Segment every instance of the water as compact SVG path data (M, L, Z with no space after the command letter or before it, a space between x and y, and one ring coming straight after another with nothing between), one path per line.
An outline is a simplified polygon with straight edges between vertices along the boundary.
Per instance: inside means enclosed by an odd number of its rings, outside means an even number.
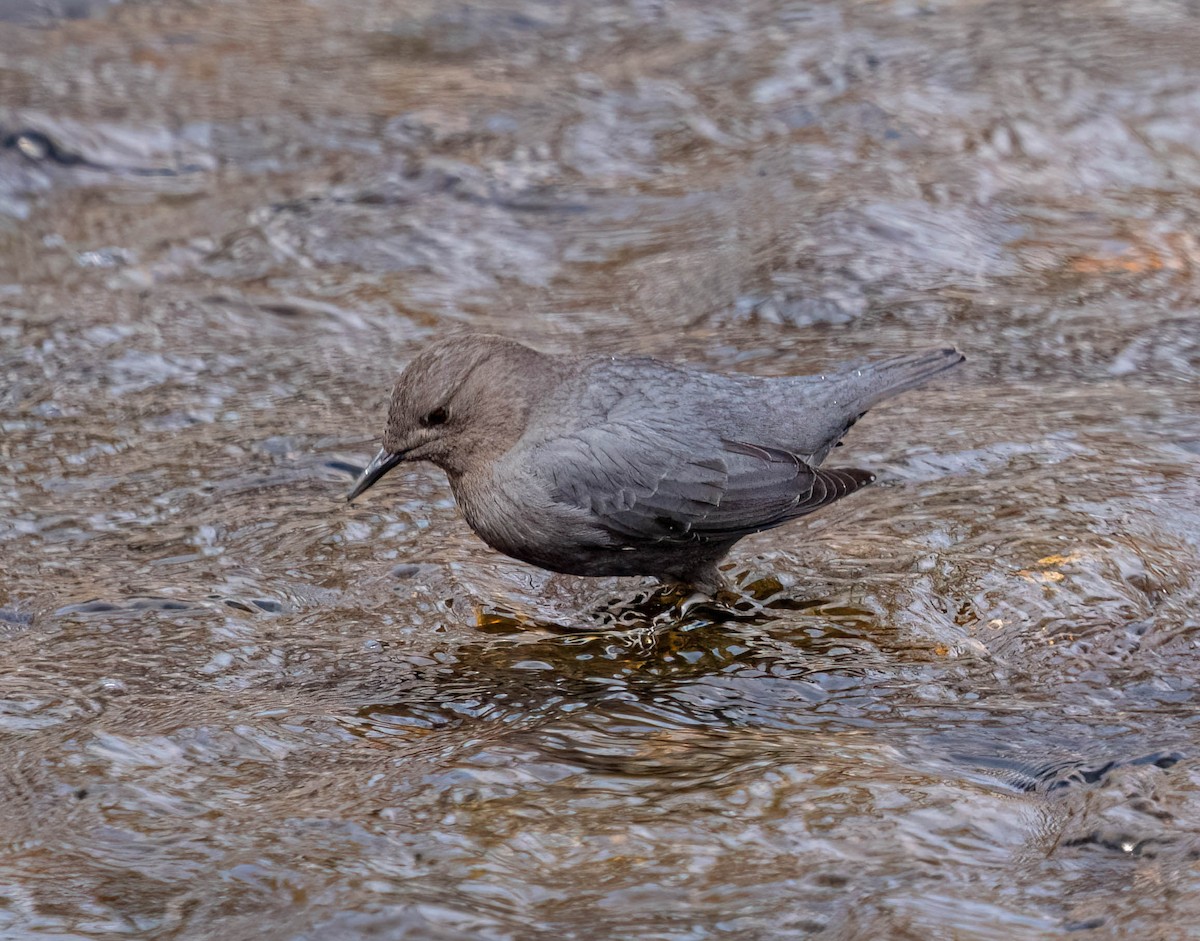
M599 3L22 4L0 4L0 792L0 937L17 939L716 938L1200 938L1200 737L1194 710L1200 539L1200 242L1200 12L1187 3ZM948 340L970 357L953 378L875 409L852 432L835 462L879 470L880 483L811 519L743 541L730 559L740 601L725 609L660 594L646 581L555 578L490 553L458 520L444 477L427 467L395 473L353 508L340 498L377 445L390 378L430 336L464 323L555 348L645 352L760 374L806 372Z

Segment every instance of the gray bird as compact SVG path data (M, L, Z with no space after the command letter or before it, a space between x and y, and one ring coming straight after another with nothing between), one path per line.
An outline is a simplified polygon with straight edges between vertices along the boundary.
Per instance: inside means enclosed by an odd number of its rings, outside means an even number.
M552 571L588 576L649 575L714 591L722 584L716 566L739 539L806 515L874 481L872 472L818 467L851 426L875 403L918 386L964 360L955 349L937 349L824 375L773 378L720 374L645 357L545 354L498 335L466 335L436 341L405 367L394 387L381 449L362 473L346 499L354 500L401 462L430 461L445 470L466 523L489 545L504 554Z

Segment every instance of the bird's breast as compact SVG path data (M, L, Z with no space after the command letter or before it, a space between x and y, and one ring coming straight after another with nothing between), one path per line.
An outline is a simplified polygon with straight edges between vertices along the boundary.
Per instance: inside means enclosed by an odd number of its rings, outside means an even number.
M554 501L535 476L518 467L510 468L499 462L483 472L468 473L451 480L451 486L462 515L473 531L491 547L507 555L548 568L561 570L558 564L563 553L585 553L605 539L595 529L585 512Z
M461 513L473 531L492 547L507 554L522 557L540 526L535 518L536 508L520 498L521 482L516 475L497 473L494 465L484 470L477 470L451 479L451 486Z

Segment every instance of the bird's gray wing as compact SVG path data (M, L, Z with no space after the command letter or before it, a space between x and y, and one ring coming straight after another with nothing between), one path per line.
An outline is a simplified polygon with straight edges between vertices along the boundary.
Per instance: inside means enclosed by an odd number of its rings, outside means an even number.
M609 422L546 442L536 452L533 470L546 481L553 500L587 511L598 526L620 541L633 544L733 540L777 525L820 508L870 483L875 477L867 471L816 469L787 451L763 445L714 438L705 446L680 440L668 431L642 423Z

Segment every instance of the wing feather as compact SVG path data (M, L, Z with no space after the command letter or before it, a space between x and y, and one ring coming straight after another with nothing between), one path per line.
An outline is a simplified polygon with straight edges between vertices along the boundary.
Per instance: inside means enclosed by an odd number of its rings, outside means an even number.
M870 483L875 476L863 470L814 468L792 452L762 444L713 438L701 446L643 422L609 422L545 442L537 451L534 470L546 480L553 499L587 511L597 525L621 543L636 545L668 542L731 541L810 513Z

